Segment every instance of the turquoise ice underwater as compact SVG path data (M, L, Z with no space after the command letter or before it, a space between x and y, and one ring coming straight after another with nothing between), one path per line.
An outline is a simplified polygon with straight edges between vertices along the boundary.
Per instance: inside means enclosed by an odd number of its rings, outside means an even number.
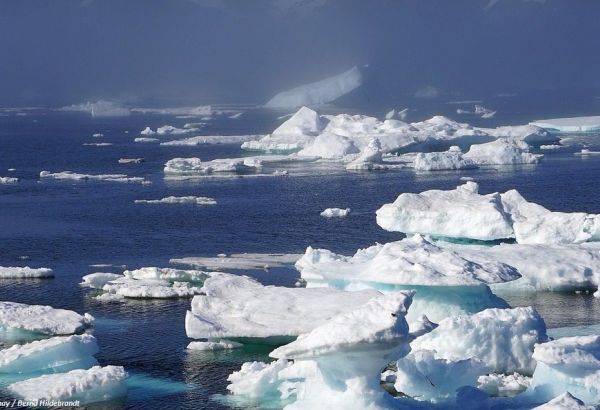
M60 399L76 398L96 408L312 408L329 400L330 406L389 408L441 407L460 408L477 402L498 408L532 408L549 401L577 404L567 392L591 406L600 403L600 341L597 330L600 299L593 297L600 281L600 223L596 177L600 168L598 136L593 120L538 122L539 126L497 128L520 120L455 116L459 123L444 117L423 118L381 113L377 117L334 116L304 108L294 114L250 108L224 107L187 112L135 112L126 116L91 116L86 113L26 110L1 116L0 193L3 253L0 261L2 344L0 367L3 398L45 396Z

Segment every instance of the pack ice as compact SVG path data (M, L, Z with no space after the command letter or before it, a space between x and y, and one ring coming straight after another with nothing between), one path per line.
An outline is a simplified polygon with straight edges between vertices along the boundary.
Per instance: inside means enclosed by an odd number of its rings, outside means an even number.
M515 238L519 244L567 244L598 240L600 236L600 217L596 214L553 212L548 210L540 205L526 201L515 189L502 194L494 193L483 195L479 194L479 184L470 181L452 190L430 190L419 194L403 193L392 203L384 205L377 210L377 223L386 230L410 233L418 233L440 237L479 240L486 241Z
M540 120L532 122L529 124L545 129L549 131L565 133L592 132L600 131L600 116L589 116L583 117L560 118Z
M66 335L81 332L92 324L93 318L89 314L80 315L73 311L62 309L56 309L49 306L39 305L29 305L12 302L0 302L0 327L7 329L19 329L47 335Z
M53 269L45 268L31 268L27 266L25 267L4 267L0 266L0 278L49 278L54 277Z

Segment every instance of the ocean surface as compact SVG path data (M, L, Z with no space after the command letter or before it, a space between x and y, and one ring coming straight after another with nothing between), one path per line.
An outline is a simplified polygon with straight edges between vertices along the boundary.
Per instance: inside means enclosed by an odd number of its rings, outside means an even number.
M404 192L420 192L432 188L451 189L461 183L460 177L473 176L484 193L516 188L529 200L556 211L600 213L600 156L579 157L572 154L582 147L543 152L547 155L539 165L494 167L475 170L417 174L411 170L350 174L334 164L323 166L297 164L289 177L246 176L226 178L164 179L163 164L173 157L197 157L206 160L247 155L236 144L193 146L164 146L132 142L143 128L198 121L163 115L135 115L113 118L93 118L86 114L36 110L0 115L0 176L19 177L18 185L0 185L0 266L50 267L56 272L53 280L0 280L0 300L53 306L92 314L97 319L92 332L97 338L101 349L97 357L102 365L123 365L130 374L128 399L95 405L89 408L182 409L260 408L258 404L246 403L236 405L213 399L214 394L226 394L226 376L246 361L265 360L271 348L257 345L231 351L211 352L188 352L183 318L191 300L131 300L110 303L94 300L95 292L79 286L81 276L98 271L122 272L120 267L169 266L169 258L192 256L215 256L220 253L255 252L303 253L307 246L322 247L348 254L374 243L400 239L403 235L384 231L375 224L375 210ZM587 294L538 293L503 295L512 306L535 305L551 328L600 324L600 301ZM274 113L252 110L235 120L225 116L213 118L198 134L211 135L267 134L283 121ZM55 172L68 170L88 174L120 173L147 178L152 185L98 181L55 181L38 179L41 170ZM168 196L210 196L219 202L214 206L133 204L135 199L158 199ZM281 269L242 272L265 283L292 286L299 275L292 269ZM352 211L348 218L326 220L318 215L326 207L350 207ZM118 165L118 158L146 158L143 164ZM584 137L591 150L600 143L600 136ZM97 142L114 143L109 146L85 146ZM104 137L92 138L94 133L103 133ZM98 264L116 265L107 267L92 267Z

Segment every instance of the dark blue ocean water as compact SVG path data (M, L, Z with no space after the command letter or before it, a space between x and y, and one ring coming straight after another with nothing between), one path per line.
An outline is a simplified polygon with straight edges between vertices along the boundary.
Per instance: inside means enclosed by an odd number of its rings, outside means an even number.
M306 176L209 179L178 181L164 180L163 165L170 158L197 156L204 160L245 155L237 145L173 147L133 143L141 128L168 124L179 126L193 120L170 117L133 115L129 117L100 119L81 114L36 111L24 116L0 116L0 176L16 176L21 180L15 185L0 185L0 266L52 267L57 277L47 280L0 280L0 300L50 305L90 313L98 319L93 331L100 344L100 363L122 365L132 374L128 400L104 405L108 408L171 409L188 408L223 408L209 396L225 392L226 376L248 360L264 360L270 349L256 345L229 352L188 352L183 320L190 300L102 303L92 298L89 291L77 285L83 275L108 268L93 268L93 264L127 265L132 268L147 266L168 266L169 258L239 252L303 252L308 245L349 253L374 243L400 239L400 235L383 231L375 223L375 210L402 192L416 192L436 188L455 188L461 176L473 176L483 192L502 191L516 187L526 198L554 210L600 213L600 157L581 158L573 155L574 150L547 152L545 160L537 166L500 167L460 172L444 172L419 175L410 170L369 173L348 173L334 168ZM600 301L589 295L543 294L507 297L511 305L536 305L551 327L600 323ZM200 133L225 135L267 133L280 122L274 113L247 112L240 120L214 119ZM87 174L122 173L149 178L151 185L105 182L39 181L40 170L57 171L69 170ZM156 199L171 195L213 196L218 202L217 206L159 205L134 205L134 199ZM292 286L297 275L293 270L277 269L267 272L248 272L265 283ZM352 208L349 218L324 220L318 212L332 206ZM119 165L119 157L144 157L144 164ZM111 147L82 146L87 142L112 142ZM93 133L104 133L103 138L92 138Z

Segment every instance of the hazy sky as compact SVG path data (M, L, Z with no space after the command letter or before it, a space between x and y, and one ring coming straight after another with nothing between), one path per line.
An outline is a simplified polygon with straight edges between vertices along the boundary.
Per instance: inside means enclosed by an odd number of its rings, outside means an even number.
M57 105L101 98L148 103L265 102L277 91L343 71L355 65L369 64L386 91L395 96L412 95L420 88L431 86L448 95L472 96L540 88L576 88L600 96L600 2L592 0L423 0L11 0L0 0L0 105L43 104Z

